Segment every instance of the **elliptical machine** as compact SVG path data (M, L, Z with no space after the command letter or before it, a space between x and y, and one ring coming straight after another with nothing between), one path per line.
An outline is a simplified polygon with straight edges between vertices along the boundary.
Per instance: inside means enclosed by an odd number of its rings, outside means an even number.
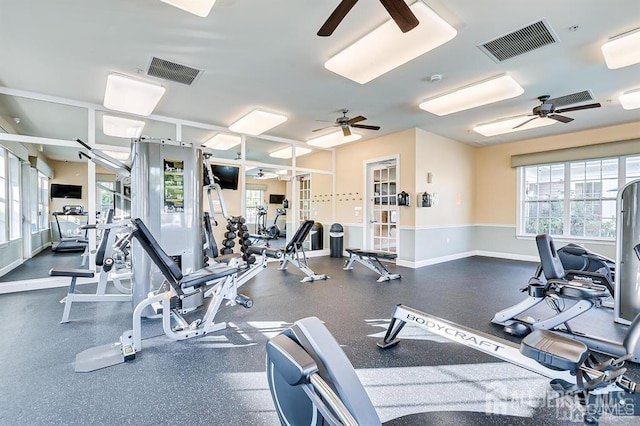
M267 210L264 206L258 206L257 208L256 221L256 225L255 230L256 234L263 236L268 234L266 226L266 222Z
M284 236L277 224L277 221L280 216L285 216L287 211L283 208L278 208L275 210L276 214L273 224L268 228L267 228L266 232L268 236L274 239L278 239L280 236Z

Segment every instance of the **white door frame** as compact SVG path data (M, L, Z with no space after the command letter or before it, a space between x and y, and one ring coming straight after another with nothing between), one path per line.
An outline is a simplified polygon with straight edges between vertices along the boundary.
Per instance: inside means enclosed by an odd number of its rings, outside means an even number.
M392 155L366 160L363 163L363 181L364 185L363 192L365 201L363 207L363 224L362 247L366 249L373 249L370 245L372 231L371 220L371 207L373 195L372 193L373 183L371 179L372 174L371 169L383 163L388 164L394 162L396 169L396 192L401 188L400 173L400 154ZM399 258L401 248L400 235L401 209L397 208L396 247L396 253Z

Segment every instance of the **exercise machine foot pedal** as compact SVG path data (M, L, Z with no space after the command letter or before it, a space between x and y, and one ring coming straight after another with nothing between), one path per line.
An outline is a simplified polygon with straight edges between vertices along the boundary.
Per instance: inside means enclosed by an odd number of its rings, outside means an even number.
M516 336L523 336L528 334L532 331L530 326L526 324L519 322L515 322L504 326L504 331L508 334Z

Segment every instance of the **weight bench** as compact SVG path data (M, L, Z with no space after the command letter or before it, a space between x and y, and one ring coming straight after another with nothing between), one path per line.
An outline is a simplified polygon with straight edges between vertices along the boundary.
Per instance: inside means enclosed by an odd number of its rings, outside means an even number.
M345 263L344 270L352 270L354 262L358 262L380 275L376 282L383 282L401 278L400 274L391 274L380 259L389 260L394 260L397 258L397 254L393 253L367 250L357 249L345 249L349 254L349 258Z
M317 274L309 267L303 244L312 229L314 222L313 220L305 220L300 226L290 241L283 250L283 258L280 262L279 270L286 270L288 262L290 262L301 270L306 276L301 282L310 282L318 280L325 280L329 278L326 274Z
M75 289L77 278L94 278L94 271L86 269L60 269L52 268L49 272L49 276L57 276L72 277L67 295L59 302L65 305L60 323L65 323L69 322L70 310L73 302L81 303L86 302L101 302L105 301L116 302L124 302L131 301L131 295L130 288L126 288L120 281L124 279L130 279L131 275L130 269L122 274L113 269L114 265L114 261L110 254L115 241L115 233L110 232L115 228L122 228L122 225L114 225L113 220L114 214L113 209L109 209L105 220L105 224L97 226L96 229L103 229L102 235L96 253L96 257L95 261L96 265L102 268L100 273L96 292L91 294L76 293ZM107 284L109 281L113 282L114 286L119 293L115 293L111 294L107 293Z

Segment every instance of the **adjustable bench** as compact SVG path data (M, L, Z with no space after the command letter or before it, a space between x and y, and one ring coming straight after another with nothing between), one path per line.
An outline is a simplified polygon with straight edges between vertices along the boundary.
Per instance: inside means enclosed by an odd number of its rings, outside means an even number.
M309 267L303 245L313 226L314 222L313 220L305 220L300 226L290 241L283 250L284 255L282 260L280 262L279 270L286 270L288 262L290 262L301 270L306 276L301 282L310 282L318 280L325 280L329 278L326 274L317 274Z
M391 274L381 260L394 260L397 258L397 254L393 253L358 249L345 249L349 254L349 259L345 262L344 270L352 270L354 262L358 262L380 275L377 282L383 282L401 278L400 274Z
M113 269L114 263L111 253L115 238L115 233L111 232L114 228L121 228L123 225L114 225L113 220L114 214L113 209L109 209L105 220L105 224L96 226L94 228L103 230L96 254L95 265L102 268L99 277L96 292L90 294L76 293L75 289L77 278L94 278L94 271L86 269L60 269L52 268L49 272L49 276L57 276L72 277L67 295L59 302L65 305L60 323L67 323L69 320L70 310L73 302L81 303L86 302L101 302L105 301L116 302L124 302L131 301L131 294L130 289L122 285L121 280L130 279L131 275L130 270L123 273L119 272ZM119 293L108 294L106 290L109 281L113 282L114 286Z

